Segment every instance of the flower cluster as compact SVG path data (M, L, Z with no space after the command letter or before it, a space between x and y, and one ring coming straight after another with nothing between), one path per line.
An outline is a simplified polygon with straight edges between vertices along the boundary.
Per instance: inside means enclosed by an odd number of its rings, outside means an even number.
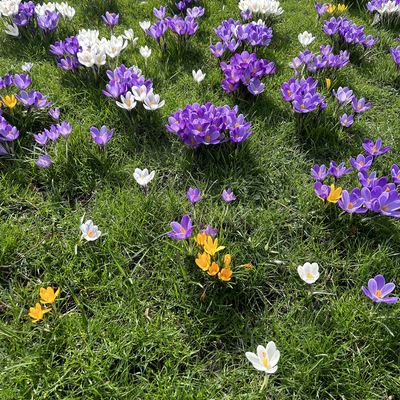
M288 83L284 83L281 90L281 95L285 101L289 101L294 111L297 113L305 114L314 111L319 105L319 111L321 111L328 105L324 101L325 97L321 97L320 93L316 93L316 89L318 80L314 81L312 77L307 78L309 79L301 78L300 83L298 79L290 78Z
M380 21L384 21L385 18L389 23L392 19L397 20L400 13L400 2L397 0L372 0L365 5L370 12L372 17L375 11L377 12L374 19L374 25Z
M241 0L238 5L239 9L244 12L249 11L255 14L259 14L266 17L270 16L274 17L282 14L285 11L278 5L280 5L279 1L271 0Z
M246 123L242 114L236 116L238 109L238 105L232 109L227 105L220 107L216 107L210 103L200 105L196 102L195 104L186 106L184 110L179 109L177 112L171 114L171 116L168 120L169 124L165 126L168 131L173 132L182 138L183 144L194 148L198 148L202 144L208 145L221 143L230 140L236 143L241 142L251 135L250 128L251 122ZM229 138L225 138L224 132L229 130Z
M52 308L42 309L41 304L51 304L53 307L53 304L60 291L59 287L55 293L52 287L47 287L47 289L43 288L40 288L40 296L41 298L40 303L36 303L35 307L30 307L30 311L28 315L33 318L32 322L35 323L42 319L43 319L44 314L50 312Z
M318 21L324 13L327 12L330 14L334 13L336 11L339 13L341 13L347 9L347 6L343 5L339 3L337 6L333 4L325 3L321 5L320 3L316 3L314 7L318 14Z
M0 4L0 14L12 20L13 25L8 25L6 33L12 36L19 36L19 29L23 29L26 33L34 35L36 32L34 18L36 16L37 27L42 29L46 36L49 36L50 32L56 30L58 27L58 22L61 16L66 17L71 21L75 13L75 9L64 2L60 4L52 2L34 5L32 1L22 3L19 1L7 1L5 5L3 0Z
M248 91L254 95L258 95L264 91L264 86L261 82L261 79L267 75L275 72L274 62L268 63L267 59L258 60L256 53L249 54L246 50L241 54L235 54L235 56L231 58L230 63L221 62L221 68L226 78L222 82L222 88L228 93L237 90L242 85L246 87Z
M371 35L366 36L364 32L364 26L358 26L350 20L346 18L342 17L337 18L333 17L328 21L324 20L323 32L329 36L332 37L337 33L342 40L349 46L351 44L354 46L358 44L362 44L365 50L377 42L379 38L373 39Z
M311 170L312 177L318 181L314 185L316 195L325 201L336 202L340 208L349 213L364 213L371 211L374 216L378 214L400 218L400 212L395 210L400 209L400 197L396 189L396 184L400 183L400 178L399 167L395 164L392 165L391 172L393 183L388 183L387 177L378 178L376 172L368 173L373 161L373 157L383 154L390 150L391 146L382 148L382 140L378 139L375 143L367 138L362 145L367 155L360 154L355 158L349 158L353 168L346 169L343 163L338 166L332 161L328 170L324 165L315 165ZM339 177L352 171L354 169L358 171L358 179L361 187L354 188L349 192L340 188L334 189L334 184L330 187L323 184L326 177L331 173L334 177L336 182Z
M321 54L314 54L308 50L303 51L305 52L300 52L299 57L295 57L289 65L290 67L294 69L296 78L300 76L300 68L303 64L302 71L304 73L305 68L311 73L317 73L325 69L330 69L334 68L336 72L336 70L345 66L349 62L350 54L346 51L340 51L339 55L333 55L333 46L327 45L328 46L322 45L320 49Z
M110 81L106 86L107 91L103 90L104 95L114 98L118 107L131 111L136 106L137 102L143 103L143 107L148 110L153 111L161 107L165 104L164 100L160 102L160 96L153 93L152 85L153 86L151 79L145 81L145 77L141 74L141 70L134 66L127 69L123 64L112 71L108 70L107 75Z
M233 54L241 43L243 47L246 43L251 45L253 50L259 47L264 47L269 45L272 37L272 28L268 28L262 20L241 25L239 20L235 22L232 18L224 21L217 29L213 28L213 29L216 34L224 43L219 42L214 46L210 44L210 48L213 55L217 57L221 57L225 50L229 49Z

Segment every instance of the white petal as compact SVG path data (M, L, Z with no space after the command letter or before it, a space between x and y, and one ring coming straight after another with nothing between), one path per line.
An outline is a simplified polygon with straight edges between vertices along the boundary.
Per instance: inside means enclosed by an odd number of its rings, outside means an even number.
M266 349L268 360L269 362L272 359L276 351L276 346L274 342L272 341L270 341L267 345Z
M272 357L269 360L269 364L271 367L271 369L277 364L280 358L280 351L278 350L276 350Z

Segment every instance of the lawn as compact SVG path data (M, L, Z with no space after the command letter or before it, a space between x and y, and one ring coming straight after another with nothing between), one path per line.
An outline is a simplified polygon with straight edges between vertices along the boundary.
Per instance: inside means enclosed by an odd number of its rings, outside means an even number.
M9 36L1 29L0 76L21 74L24 63L32 63L30 88L45 94L52 105L27 114L19 101L13 111L2 102L2 116L21 133L14 143L14 153L0 158L0 399L44 399L297 399L398 399L400 395L400 304L375 303L360 290L379 273L397 286L390 296L400 295L400 225L397 218L384 215L350 214L316 196L310 170L315 164L328 166L331 161L351 167L349 159L363 153L363 141L382 138L383 146L392 146L387 153L375 157L371 169L391 181L391 165L400 163L400 75L389 49L399 46L400 25L386 21L373 25L364 1L357 0L340 14L323 14L320 21L312 0L282 0L283 14L265 21L274 30L270 45L256 50L257 58L273 62L277 71L263 77L264 92L255 97L244 88L228 94L221 86L224 76L219 61L209 49L220 40L213 30L228 19L242 20L237 0L193 0L187 7L204 7L198 28L186 45L177 41L171 29L167 30L165 52L138 24L143 21L157 22L152 9L165 5L167 16L184 16L172 2L119 0L69 0L77 12L71 21L60 19L59 28L49 34ZM316 112L298 115L282 97L281 86L295 75L289 64L303 49L297 36L306 30L316 37L307 48L317 54L321 45L332 44L322 29L324 21L339 15L350 19L379 41L364 52L362 45L350 50L350 62L335 73L328 69L312 76L318 80L317 91L329 103L314 124ZM216 107L228 106L251 123L251 135L241 143L228 142L192 148L183 144L181 138L166 129L170 115L187 106L211 102ZM131 28L138 39L135 49L131 43L97 73L83 67L73 71L61 69L49 47L83 29L98 30L100 38L112 36L102 17L108 11L120 15L113 34L119 36ZM106 71L121 65L139 67L165 105L151 113L138 104L130 114L102 93L109 81ZM232 278L227 282L203 272L195 263L198 252L193 237L209 225L217 229L218 244L226 247L219 254L231 254ZM56 124L48 109L60 109L60 120L73 126L67 142L61 136L55 145L47 141L47 152L53 162L48 169L35 165L44 150L32 137ZM278 368L260 393L266 374L256 370L244 355L273 340L280 353ZM332 93L347 86L358 99L364 98L372 107L357 115L352 126L343 129L339 119L345 111ZM40 301L40 288L61 289L49 312L33 324L29 309ZM172 221L180 222L185 214L193 221L193 232L188 242L169 237ZM318 262L320 276L311 289L300 277L296 268L308 262ZM93 140L90 130L104 126L115 132L103 149ZM102 233L95 241L82 239L81 224L90 219ZM156 171L145 192L133 176L136 168ZM360 185L355 170L340 178L336 184L349 192ZM194 209L186 195L189 188L198 188L201 196ZM138 50L146 44L152 51L147 63ZM201 69L206 77L197 85L191 72ZM221 196L230 187L236 198L228 204ZM232 54L226 49L222 61L229 63ZM334 55L347 48L335 43ZM9 94L21 92L12 85ZM332 176L324 182L329 186L334 182Z

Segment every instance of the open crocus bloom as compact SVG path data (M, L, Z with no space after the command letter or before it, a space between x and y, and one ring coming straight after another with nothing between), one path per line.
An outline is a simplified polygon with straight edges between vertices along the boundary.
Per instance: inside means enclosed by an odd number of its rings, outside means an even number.
M188 215L185 215L182 219L180 224L177 222L172 222L171 224L171 228L172 228L174 232L169 232L168 235L169 237L177 239L188 239L192 233L192 222Z
M398 301L398 297L382 298L389 294L393 291L395 287L395 283L389 283L385 284L385 278L381 275L377 275L374 279L370 279L368 283L368 291L363 285L362 290L365 295L370 298L375 302L380 302L393 303Z
M276 348L275 343L272 341L268 343L266 348L260 345L257 348L257 354L250 352L246 352L245 354L247 358L257 370L265 372L269 374L276 372L278 368L276 364L278 363L280 356L280 352Z
M88 220L88 221L81 225L80 228L82 232L82 236L85 240L89 241L93 241L97 239L101 235L101 231L98 230L98 226L94 226L92 220Z
M145 186L154 178L155 172L156 171L152 171L149 175L149 173L147 169L145 169L143 171L138 168L136 168L134 173L133 175L135 179L141 186Z
M302 266L298 266L298 271L299 275L306 283L311 284L313 283L319 278L318 265L317 263L312 263L311 265L308 261Z

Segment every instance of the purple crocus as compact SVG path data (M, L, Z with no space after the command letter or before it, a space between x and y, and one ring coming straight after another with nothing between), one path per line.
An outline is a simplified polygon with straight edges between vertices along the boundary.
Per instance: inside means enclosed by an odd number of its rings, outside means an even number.
M187 16L189 16L197 19L203 15L204 15L204 10L201 6L199 7L195 7L192 9L188 8L187 11Z
M343 104L351 100L353 91L351 89L350 91L348 87L341 88L343 87L339 87L336 93L335 89L331 90L334 95L339 101L339 107Z
M220 42L218 42L215 46L211 45L210 44L210 49L212 53L215 57L221 57L226 48L226 44L221 45L223 44Z
M72 125L71 127L70 123L66 123L64 120L61 124L57 124L57 128L61 135L65 138L66 142L68 141L68 137L72 130Z
M12 141L18 138L19 136L19 132L15 126L12 126L8 124L3 128L3 123L2 126L0 129L0 134L3 136L0 136L0 140L3 141Z
M385 279L382 275L378 275L374 278L369 280L368 285L368 290L362 285L362 290L365 295L371 299L376 303L381 302L390 303L394 303L398 301L398 297L394 297L384 298L384 297L391 293L395 288L395 283L385 283Z
M50 106L52 103L52 101L46 103L47 99L47 96L43 96L41 93L37 91L35 94L35 109L44 108Z
M341 163L338 167L334 161L331 161L329 171L328 169L328 173L332 174L335 178L335 182L339 177L352 171L354 169L352 168L346 169L344 161L343 163Z
M188 240L192 233L192 222L188 215L184 215L184 216L181 221L181 225L177 222L173 222L171 223L171 227L174 232L168 232L168 236L175 239L184 239Z
M330 172L326 170L326 166L324 165L319 166L319 165L315 164L313 168L311 168L311 176L315 179L320 180L318 181L323 181Z
M391 167L391 174L392 180L395 184L399 184L400 182L400 170L398 165L394 164Z
M49 113L54 119L58 121L59 119L60 114L60 110L58 108L54 109L56 110L50 109Z
M26 89L31 83L31 79L30 77L25 75L26 74L16 74L12 79L13 84L22 90L22 89Z
M157 18L161 20L163 20L165 16L166 8L162 6L161 5L160 10L158 10L155 8L153 8L153 13L156 17Z
M391 149L391 146L388 146L380 150L382 145L382 140L383 139L379 138L376 143L375 145L373 141L366 139L362 145L368 156L375 156L380 155L385 153Z
M395 210L397 210L400 208L400 198L398 194L397 190L386 192L382 192L382 189L378 186L373 189L374 190L381 189L381 193L378 198L373 200L371 206L371 210L375 212L375 213L379 213L383 215L395 217L400 218L400 212Z
M30 109L35 102L36 96L36 91L32 89L29 93L23 90L21 91L20 95L15 94L15 96L17 99L18 100Z
M0 144L0 155L9 155L9 154L5 148Z
M119 15L120 14L117 14L106 12L106 16L102 16L103 21L113 30L113 27L118 23Z
M314 187L314 191L317 196L323 200L325 200L329 195L331 191L331 187L326 185L324 185L320 182L315 182Z
M37 135L33 135L36 142L40 144L44 147L45 147L48 137L45 133L40 133Z
M217 228L212 229L210 225L208 225L207 228L202 230L201 233L206 233L206 235L213 237L217 234Z
M222 198L228 203L234 200L235 199L235 195L233 193L230 188L226 191L226 190L223 191Z
M38 161L36 163L37 166L44 168L49 168L52 161L48 155L43 155L45 156L40 156Z
M54 142L56 145L56 142L60 134L59 130L53 125L51 125L50 130L44 129L44 132L48 138Z
M318 16L318 21L322 15L329 9L329 4L326 4L326 3L322 5L319 3L318 3L314 5L316 12L317 10Z
M100 130L100 131L95 127L91 127L90 132L92 137L96 143L102 147L104 154L104 147L109 140L110 140L113 135L113 129L111 129L108 133L106 126L102 126Z
M364 200L361 196L361 192L359 188L354 188L350 194L345 190L342 191L341 199L337 201L338 206L349 213L364 213L369 210L365 208L360 208L364 205Z
M357 159L355 159L351 157L350 160L350 161L354 168L355 168L359 171L361 171L363 169L369 169L370 165L371 166L373 158L372 156L364 157L364 155L360 154L357 157Z
M193 204L194 204L199 200L200 194L199 189L197 188L194 189L190 187L187 193L187 197L189 201Z
M358 175L359 182L360 182L362 186L367 187L375 187L371 185L371 182L376 181L376 171L374 171L370 174L368 174L368 171L364 169L361 169Z
M252 18L252 12L248 10L244 11L242 11L241 14L241 18L244 20L248 20Z
M263 92L264 90L264 86L258 78L257 78L254 80L250 81L250 83L247 90L255 96Z
M347 116L347 114L343 114L343 116L339 117L339 121L342 126L344 127L348 127L353 124L353 115L351 115Z
M371 104L372 103L369 103L365 104L365 99L363 98L361 98L358 102L355 96L353 96L352 103L353 110L357 113L368 110L370 108Z

